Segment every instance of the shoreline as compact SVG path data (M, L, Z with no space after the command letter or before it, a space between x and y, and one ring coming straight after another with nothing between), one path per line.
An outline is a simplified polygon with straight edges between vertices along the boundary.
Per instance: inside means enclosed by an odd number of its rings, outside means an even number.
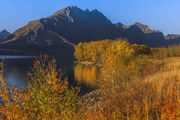
M76 61L73 63L78 64L89 66L93 66L102 67L102 66L103 65L99 64L92 62L86 61L82 61L80 62L76 60Z

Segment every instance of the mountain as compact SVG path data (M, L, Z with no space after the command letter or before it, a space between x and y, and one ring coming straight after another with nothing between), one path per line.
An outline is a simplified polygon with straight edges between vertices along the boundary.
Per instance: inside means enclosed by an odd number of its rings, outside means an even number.
M115 25L112 24L110 20L109 20L101 13L97 10L91 10L93 11L86 10L84 11L79 8L73 6L71 7L67 7L46 18L44 18L37 20L31 22L25 26L19 29L12 34L3 42L1 42L1 48L11 49L15 49L21 51L31 52L38 53L41 51L45 51L49 53L56 54L73 54L73 48L74 44L76 44L80 42L85 42L93 40L107 39L114 39L120 36L117 29Z
M180 35L178 34L168 34L166 37L165 35L167 43L168 46L173 45L179 45L180 43Z
M142 23L136 23L132 25L128 26L124 25L120 23L116 24L116 25L119 31L120 35L121 38L125 38L126 39L131 43L141 44L145 44L151 47L153 47L164 46L166 41L164 36L163 33L157 30L153 30L149 28L149 26L141 24Z
M100 12L97 10L83 10L74 6L70 6L72 7L67 7L58 11L52 15L46 18L41 18L41 19L30 22L25 26L17 30L6 38L5 40L0 42L0 49L1 53L12 54L20 53L40 54L42 52L59 56L73 56L74 45L80 42L86 42L94 40L110 39L123 38L127 39L130 43L145 44L151 47L158 47L172 45L180 43L180 37L177 35L172 35L164 36L163 33L158 30L153 30L146 25L140 23L136 23L132 25L128 26L121 23L113 23Z
M7 36L11 35L9 34L11 33L6 30L2 30L0 33L0 41L2 41L6 39L7 37Z
M180 34L168 34L166 37L167 40L177 39L180 38Z

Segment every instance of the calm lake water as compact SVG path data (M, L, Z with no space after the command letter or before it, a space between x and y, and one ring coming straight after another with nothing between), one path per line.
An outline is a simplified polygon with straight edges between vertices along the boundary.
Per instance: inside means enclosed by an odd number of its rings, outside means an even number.
M74 63L73 59L69 58L58 58L60 59L56 59L56 60L58 64L58 68L62 68L64 75L68 77L69 78L69 82L71 85L80 87L81 91L81 93L85 93L90 91L95 88L97 81L96 82L97 78L98 70L95 66L88 66L77 64ZM14 86L18 88L23 88L27 86L28 80L26 75L28 74L26 73L32 69L33 62L35 58L34 56L0 56L0 59L3 59L5 65L4 69L4 73L5 77L7 80L10 87L12 87Z

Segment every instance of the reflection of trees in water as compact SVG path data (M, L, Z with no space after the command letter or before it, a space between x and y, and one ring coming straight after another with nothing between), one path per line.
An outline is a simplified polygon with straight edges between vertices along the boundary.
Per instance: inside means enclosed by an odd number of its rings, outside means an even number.
M23 88L27 86L27 76L26 76L28 71L31 69L33 61L33 59L8 59L4 61L5 63L4 72L4 76L7 80L9 87L14 87L14 86L18 88Z
M2 78L4 71L4 64L3 60L0 59L0 75Z
M97 84L97 78L98 68L95 66L89 66L80 64L76 64L74 67L74 77L76 81L80 84L82 84L82 83L87 85L90 86L96 86Z

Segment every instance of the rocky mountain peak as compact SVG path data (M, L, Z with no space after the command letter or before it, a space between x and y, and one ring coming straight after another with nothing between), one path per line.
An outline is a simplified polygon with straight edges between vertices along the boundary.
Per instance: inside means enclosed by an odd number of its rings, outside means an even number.
M0 32L1 33L10 33L5 29Z
M140 29L142 32L147 33L159 33L161 31L157 30L153 30L147 25L142 24L142 23L137 22L132 25L133 26L134 26Z
M77 11L82 12L84 11L79 8L75 6L68 6L70 7L66 7L58 11L54 14L54 16L63 15L61 14L66 15L68 15L72 12L76 12Z
M130 27L128 26L123 24L119 22L115 24L116 27L120 29L128 29Z
M166 37L167 40L170 40L180 38L180 34L168 34Z
M110 21L100 12L96 9L92 10L87 9L83 10L75 6L69 6L71 7L66 7L58 11L49 17L47 18L54 19L57 21L60 19L62 20L62 19L66 21L66 22L69 21L70 23L79 22L87 21L87 19L92 18L94 19L92 20L105 20L109 22L110 24Z
M3 40L7 38L10 34L10 32L8 32L8 31L4 29L4 31L3 29L0 33L0 40Z

